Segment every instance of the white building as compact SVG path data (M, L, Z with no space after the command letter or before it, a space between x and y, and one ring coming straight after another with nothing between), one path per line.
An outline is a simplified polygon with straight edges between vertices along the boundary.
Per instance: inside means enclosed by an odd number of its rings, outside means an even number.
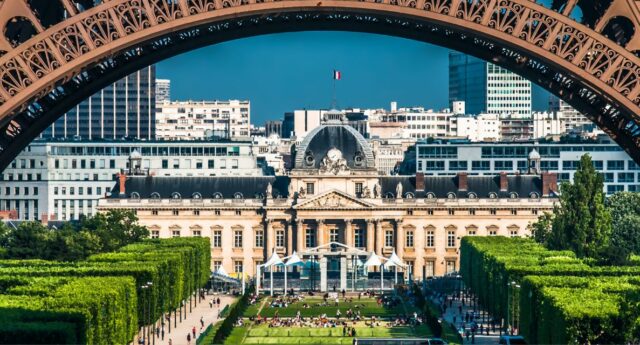
M135 160L140 169L154 176L259 176L263 171L258 167L249 142L239 143L191 142L73 141L33 141L0 175L0 210L16 210L20 220L56 219L61 220L77 219L82 215L94 215L98 200L115 185L115 176L120 170L129 168L131 157Z
M537 112L532 114L533 119L533 123L534 129L533 128L534 138L544 138L550 136L558 136L566 133L566 128L564 120L562 113L556 112Z
M443 111L426 110L424 107L399 108L397 111L393 111L396 105L392 103L392 111L381 116L381 122L396 122L403 123L403 137L407 137L417 139L422 139L434 137L446 137L450 132L449 125L449 119L453 114L447 109Z
M250 139L250 101L230 100L228 101L181 101L165 102L157 105L156 128L156 138L162 140L198 140L211 138L238 139Z
M594 123L571 106L566 102L559 98L555 96L550 96L549 107L550 112L560 112L563 121L565 126L565 132L569 132L575 129L580 129L584 126L590 126Z
M500 126L501 122L499 116L496 114L481 114L476 116L468 115L458 115L450 117L450 131L448 136L453 137L460 137L469 139L471 141L498 141L500 138Z
M484 143L440 141L433 143L418 143L416 151L417 172L422 172L428 175L454 175L459 172L469 171L469 175L490 175L505 172L523 171L527 169L527 158L531 151L535 149L541 157L540 168L544 171L557 173L560 181L572 180L582 155L589 154L592 158L595 168L604 175L605 192L611 194L620 191L640 191L640 168L627 154L622 148L604 135L599 141L586 141L579 143L539 142L506 142Z
M168 79L156 79L156 102L160 104L171 100L171 81Z

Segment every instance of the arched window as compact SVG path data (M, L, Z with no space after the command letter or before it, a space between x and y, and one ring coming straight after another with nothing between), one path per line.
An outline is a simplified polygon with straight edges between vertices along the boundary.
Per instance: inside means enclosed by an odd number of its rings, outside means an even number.
M196 192L192 194L192 199L201 199L202 197L202 195L198 192Z
M492 199L496 199L498 198L498 194L494 192L490 192L489 194L489 198Z
M255 199L264 199L264 194L262 193L256 193L254 196Z
M395 196L393 193L389 192L387 193L386 193L384 197L388 199L392 199L396 197Z
M130 199L140 199L140 196L138 192L132 192L130 197L132 198Z
M154 191L151 195L151 199L160 199L161 197L159 193L155 192Z
M509 195L510 198L513 199L517 199L519 197L517 193L515 192L511 192Z
M477 194L473 192L471 192L467 194L467 198L470 199L477 199Z
M429 199L435 199L436 197L435 193L431 192L429 192L426 194L426 198Z
M213 198L216 199L222 199L223 197L221 193L217 192L213 194Z
M173 192L171 195L171 198L174 199L181 199L181 194L177 192Z
M236 192L234 195L234 199L243 199L243 194L239 192Z
M450 199L456 199L456 194L452 192L448 192L450 193L447 193L447 198Z
M531 199L539 199L540 197L539 193L535 192L531 192L533 193L529 193L531 194L529 195Z
M407 199L412 199L416 196L412 193L410 192L406 192L408 193L405 193L404 197Z

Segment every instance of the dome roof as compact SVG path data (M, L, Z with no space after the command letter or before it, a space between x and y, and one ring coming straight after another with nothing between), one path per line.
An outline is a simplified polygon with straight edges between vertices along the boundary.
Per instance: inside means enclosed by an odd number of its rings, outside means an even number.
M537 150L535 148L530 152L529 156L529 160L537 160L541 159L541 157Z
M364 137L356 130L352 127L348 125L337 123L326 123L319 126L307 134L307 136L297 149L294 168L297 169L319 169L323 160L330 152L332 158L344 159L348 169L359 170L375 169L375 161L373 152L370 146Z

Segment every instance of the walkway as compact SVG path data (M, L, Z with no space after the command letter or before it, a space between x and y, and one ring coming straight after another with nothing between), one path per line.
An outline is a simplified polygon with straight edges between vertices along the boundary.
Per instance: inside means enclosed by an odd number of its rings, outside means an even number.
M493 332L489 321L491 317L488 313L479 309L477 310L475 319L473 316L474 309L472 303L470 306L471 297L466 295L464 306L461 299L456 299L450 295L449 297L450 301L446 303L446 308L443 317L449 323L455 324L457 329L460 329L466 327L465 329L470 329L473 321L476 325L477 323L478 331L476 332L475 339L471 335L467 341L467 336L463 336L463 344L498 344L500 334L497 326ZM482 329L482 336L480 333L480 326ZM469 317L468 322L466 319L468 313ZM487 332L487 327L490 330Z
M206 295L205 299L196 305L190 314L188 303L186 317L183 313L182 323L178 312L177 327L173 328L174 322L172 312L171 327L171 333L168 332L168 328L165 324L165 335L163 340L159 337L155 339L155 345L168 345L171 338L173 345L188 345L187 338L187 334L191 334L194 326L196 329L196 338L211 324L215 323L218 319L218 312L235 300L235 297L228 295ZM220 298L221 305L211 308L209 302L214 298ZM192 334L190 345L195 345L196 342ZM153 337L146 344L153 345ZM137 336L133 343L137 345L139 340ZM201 317L204 322L204 327L201 327Z

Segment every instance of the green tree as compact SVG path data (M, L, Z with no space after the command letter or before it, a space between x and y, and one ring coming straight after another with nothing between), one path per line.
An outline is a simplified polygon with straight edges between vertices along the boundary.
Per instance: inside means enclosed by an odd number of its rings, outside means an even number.
M640 193L626 192L619 192L607 198L606 204L612 216L612 225L611 246L623 253L628 260L629 254L640 254Z
M554 211L555 215L552 222L552 229L547 242L549 249L569 249L574 251L578 257L600 258L609 246L609 241L612 230L611 223L611 215L604 204L603 181L603 176L594 169L590 155L586 154L581 157L579 169L575 172L573 183L563 183L561 187L560 202Z
M100 213L91 218L84 220L81 225L82 229L99 237L101 242L101 252L111 251L128 244L140 241L144 238L150 236L147 228L138 224L138 219L134 212L129 210L113 210L106 213Z
M548 240L550 236L552 230L553 214L546 212L541 216L539 217L537 221L529 226L530 232L531 230L532 237L537 243L545 244Z
M41 258L43 254L47 252L48 243L47 242L49 230L45 226L38 222L24 222L19 225L17 229L11 230L7 238L7 256L16 259L24 259Z

